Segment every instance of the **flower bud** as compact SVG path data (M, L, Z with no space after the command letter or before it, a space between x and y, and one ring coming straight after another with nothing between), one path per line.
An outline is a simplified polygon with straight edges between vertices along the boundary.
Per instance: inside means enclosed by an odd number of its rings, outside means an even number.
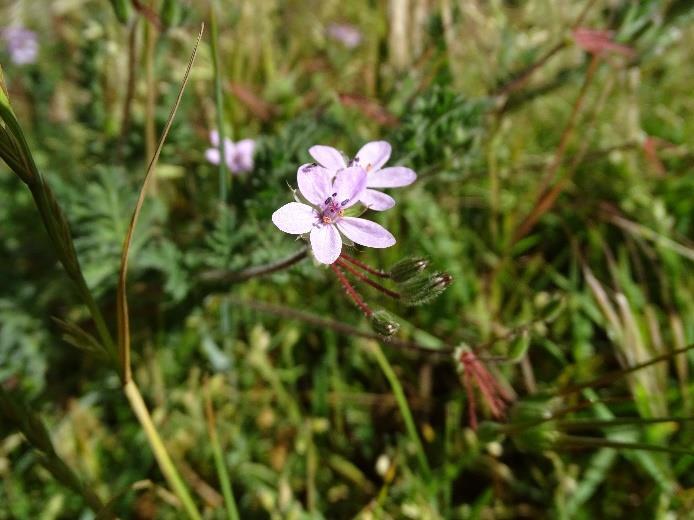
M399 261L392 266L390 270L390 277L397 283L401 283L411 279L427 268L429 264L429 260L422 257L408 257Z
M550 449L557 441L560 435L555 421L551 420L553 407L551 401L542 400L526 401L516 402L511 411L508 423L508 432L519 451L526 452L536 452Z
M444 272L431 275L422 274L400 284L401 296L402 300L405 305L412 306L420 305L428 302L438 297L452 283L453 279L451 275Z
M384 310L378 310L372 313L370 318L372 329L378 334L386 338L388 338L396 334L400 327L399 323L395 321L391 314Z

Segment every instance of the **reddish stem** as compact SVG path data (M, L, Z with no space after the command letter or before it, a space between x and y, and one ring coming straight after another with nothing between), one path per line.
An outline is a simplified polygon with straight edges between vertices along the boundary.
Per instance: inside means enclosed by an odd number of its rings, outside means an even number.
M330 266L340 282L348 296L349 296L368 319L374 314L358 293L349 282L340 268L335 264L331 264Z
M355 258L352 257L343 252L341 254L341 258L357 266L363 270L373 275L383 278L390 278L390 273L388 272L376 269Z
M477 430L477 422L476 411L475 398L471 380L470 381L471 374L467 371L467 367L465 367L465 371L462 376L463 382L465 387L466 395L468 403L468 413L470 426L473 430Z
M400 294L387 288L380 284L370 279L358 271L348 264L338 259L337 264L359 279L360 280L390 297L396 299L400 299Z

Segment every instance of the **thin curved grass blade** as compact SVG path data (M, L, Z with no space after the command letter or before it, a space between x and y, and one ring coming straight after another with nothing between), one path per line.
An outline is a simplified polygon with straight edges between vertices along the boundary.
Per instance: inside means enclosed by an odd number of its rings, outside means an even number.
M128 257L136 224L145 198L148 186L154 176L155 167L179 106L194 62L204 29L204 24L202 24L174 104L171 110L154 154L150 161L126 235L123 245L117 290L117 308L119 360L121 365L121 377L125 384L131 379L130 354L130 334L126 285L127 279Z

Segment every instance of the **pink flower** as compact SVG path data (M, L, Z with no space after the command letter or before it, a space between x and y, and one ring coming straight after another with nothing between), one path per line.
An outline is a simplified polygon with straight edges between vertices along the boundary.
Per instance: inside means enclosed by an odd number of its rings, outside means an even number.
M601 55L607 52L614 52L630 58L634 54L634 50L627 46L615 43L613 40L614 33L610 31L590 29L582 27L579 27L573 30L573 37L575 42L587 52L597 55Z
M37 59L39 47L36 33L22 27L17 26L5 28L0 31L1 36L5 40L10 57L13 63L20 65L34 63Z
M400 166L390 167L381 169L391 156L391 145L385 141L374 141L366 144L361 148L349 165L361 166L367 173L367 188L361 196L360 201L369 208L378 211L390 209L395 205L395 201L389 195L370 188L384 188L403 187L411 184L417 179L414 171L408 168ZM349 166L342 153L336 149L328 146L316 145L309 149L309 153L319 164L333 174Z
M331 38L341 43L350 50L356 47L361 43L362 35L358 28L349 24L345 24L331 23L327 29L327 35Z
M238 174L251 171L254 165L253 156L255 149L255 141L252 139L244 139L234 144L229 138L224 138L224 153L225 157L224 161L226 165L232 173ZM205 153L206 159L211 163L216 165L220 163L219 144L219 134L217 130L210 131L210 141L213 147L207 149Z
M297 179L299 190L304 199L310 203L292 202L281 207L272 214L272 221L279 229L287 233L301 235L310 233L310 243L315 257L320 263L332 264L339 258L343 242L342 235L353 242L367 247L384 248L392 246L396 241L392 234L379 225L365 219L344 216L344 211L358 202L366 187L367 175L363 168L357 166L344 168L335 175L334 179L323 167L313 164L305 164L300 167L297 173Z

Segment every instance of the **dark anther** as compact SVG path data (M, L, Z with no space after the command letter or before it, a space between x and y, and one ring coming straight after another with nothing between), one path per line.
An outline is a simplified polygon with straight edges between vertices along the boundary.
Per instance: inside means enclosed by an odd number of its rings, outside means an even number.
M344 206L348 203L350 199L344 199L346 200L342 201L341 205Z
M328 197L325 201L324 204L327 205L332 201L332 197Z

